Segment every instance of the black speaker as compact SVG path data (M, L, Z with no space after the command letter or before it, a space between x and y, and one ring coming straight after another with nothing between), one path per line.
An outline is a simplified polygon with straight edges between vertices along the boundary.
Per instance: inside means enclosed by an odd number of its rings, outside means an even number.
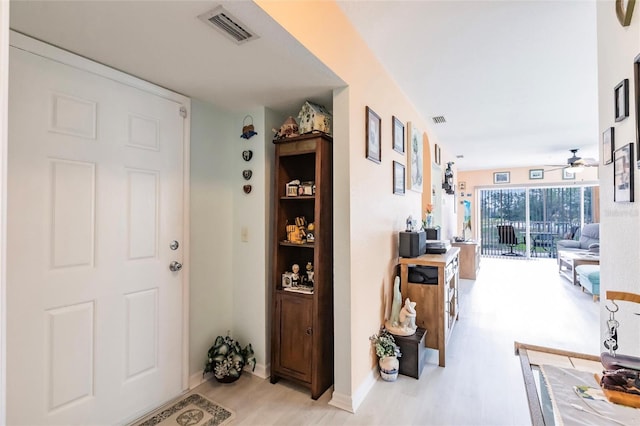
M426 240L440 240L440 228L427 228L425 229L426 233Z
M425 254L426 250L426 235L424 230L416 232L399 232L399 256L411 258Z

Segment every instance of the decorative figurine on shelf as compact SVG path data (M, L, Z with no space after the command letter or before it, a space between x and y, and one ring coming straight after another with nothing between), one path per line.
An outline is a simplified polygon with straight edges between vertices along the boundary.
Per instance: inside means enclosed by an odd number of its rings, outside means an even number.
M272 129L275 134L276 132L275 139L277 140L281 139L294 137L299 136L298 125L296 121L293 117L289 116L282 125L279 130Z
M300 216L295 218L295 223L298 228L301 242L303 243L307 241L307 231L306 233L307 223L306 219L304 216Z
M412 228L412 226L413 220L411 215L409 215L406 220L406 227L405 231L407 232L411 232Z
M300 273L299 275L300 268L298 264L293 264L292 267L292 274L291 278L292 286L297 286L301 284Z
M307 243L311 243L315 242L315 236L314 234L315 230L315 226L313 222L312 222L307 225L306 232L306 239Z
M400 336L409 336L415 334L417 327L415 322L416 314L415 308L416 303L411 301L407 298L403 307L401 307L402 303L402 297L400 291L400 276L395 277L393 291L393 299L391 311L391 316L385 323L385 328L392 334Z
M407 298L403 307L400 312L399 316L399 320L400 326L408 331L411 331L411 334L414 334L417 328L416 323L416 309L415 311L416 302L411 302L409 298Z
M306 101L303 105L298 115L298 119L300 124L299 128L300 134L303 134L313 132L320 132L328 134L331 134L331 121L332 117L330 112L323 106L309 101Z
M312 262L307 262L306 268L307 274L307 280L308 282L313 284L314 282L314 274Z

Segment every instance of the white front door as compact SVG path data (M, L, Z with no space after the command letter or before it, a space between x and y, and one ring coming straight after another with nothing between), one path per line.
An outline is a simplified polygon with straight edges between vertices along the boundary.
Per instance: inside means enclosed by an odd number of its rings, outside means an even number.
M12 47L10 54L7 287L7 424L115 424L129 419L181 393L183 389L183 273L169 270L171 261L183 262L183 119L179 103L92 73ZM170 246L174 240L180 245L174 251Z

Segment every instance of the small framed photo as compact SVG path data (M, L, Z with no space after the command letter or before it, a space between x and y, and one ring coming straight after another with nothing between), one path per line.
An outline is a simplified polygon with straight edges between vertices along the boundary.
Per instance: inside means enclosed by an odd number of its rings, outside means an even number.
M406 153L405 152L405 128L403 123L397 117L393 116L392 118L393 148L396 151L402 154Z
M537 180L544 179L544 170L542 169L530 169L529 172L529 179L532 180Z
M457 184L459 185L459 189L462 191L464 191L466 188L466 183L465 181L461 181Z
M615 116L616 123L625 119L629 116L629 79L625 79L617 85L614 90Z
M611 127L603 132L602 139L603 164L609 164L613 162L613 153L615 149L614 134L614 127Z
M638 109L640 106L640 54L634 60L634 88L635 86L634 94L636 122L635 124L636 128L636 141L640 144L640 110ZM637 163L637 167L640 168L640 149L637 149L638 153L636 153L638 162ZM612 149L614 149L613 137L612 139Z
M494 179L493 177L494 184L499 184L510 183L510 172L495 172L494 175Z
M372 109L367 106L366 109L366 158L377 163L381 163L381 118Z
M572 172L570 167L566 167L562 169L562 179L565 180L575 180L575 172Z
M614 202L634 202L634 167L632 167L633 151L633 143L630 143L614 151Z
M405 166L399 162L393 161L393 193L399 195L405 195L405 181L406 177L405 170Z

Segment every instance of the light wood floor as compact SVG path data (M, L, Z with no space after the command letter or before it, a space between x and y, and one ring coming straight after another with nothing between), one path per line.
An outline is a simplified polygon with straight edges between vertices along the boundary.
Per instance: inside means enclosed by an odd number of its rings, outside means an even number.
M529 425L530 421L519 363L514 353L513 342L517 341L593 354L599 353L599 304L593 302L592 297L558 276L555 259L522 260L483 258L477 281L460 280L461 304L460 317L450 341L446 368L437 367L437 352L429 349L429 360L419 380L401 375L396 382L378 381L354 415L328 405L331 392L327 392L317 401L311 400L307 391L282 381L273 386L269 381L245 374L235 384L223 385L210 380L194 390L235 411L236 417L234 424L255 425Z

